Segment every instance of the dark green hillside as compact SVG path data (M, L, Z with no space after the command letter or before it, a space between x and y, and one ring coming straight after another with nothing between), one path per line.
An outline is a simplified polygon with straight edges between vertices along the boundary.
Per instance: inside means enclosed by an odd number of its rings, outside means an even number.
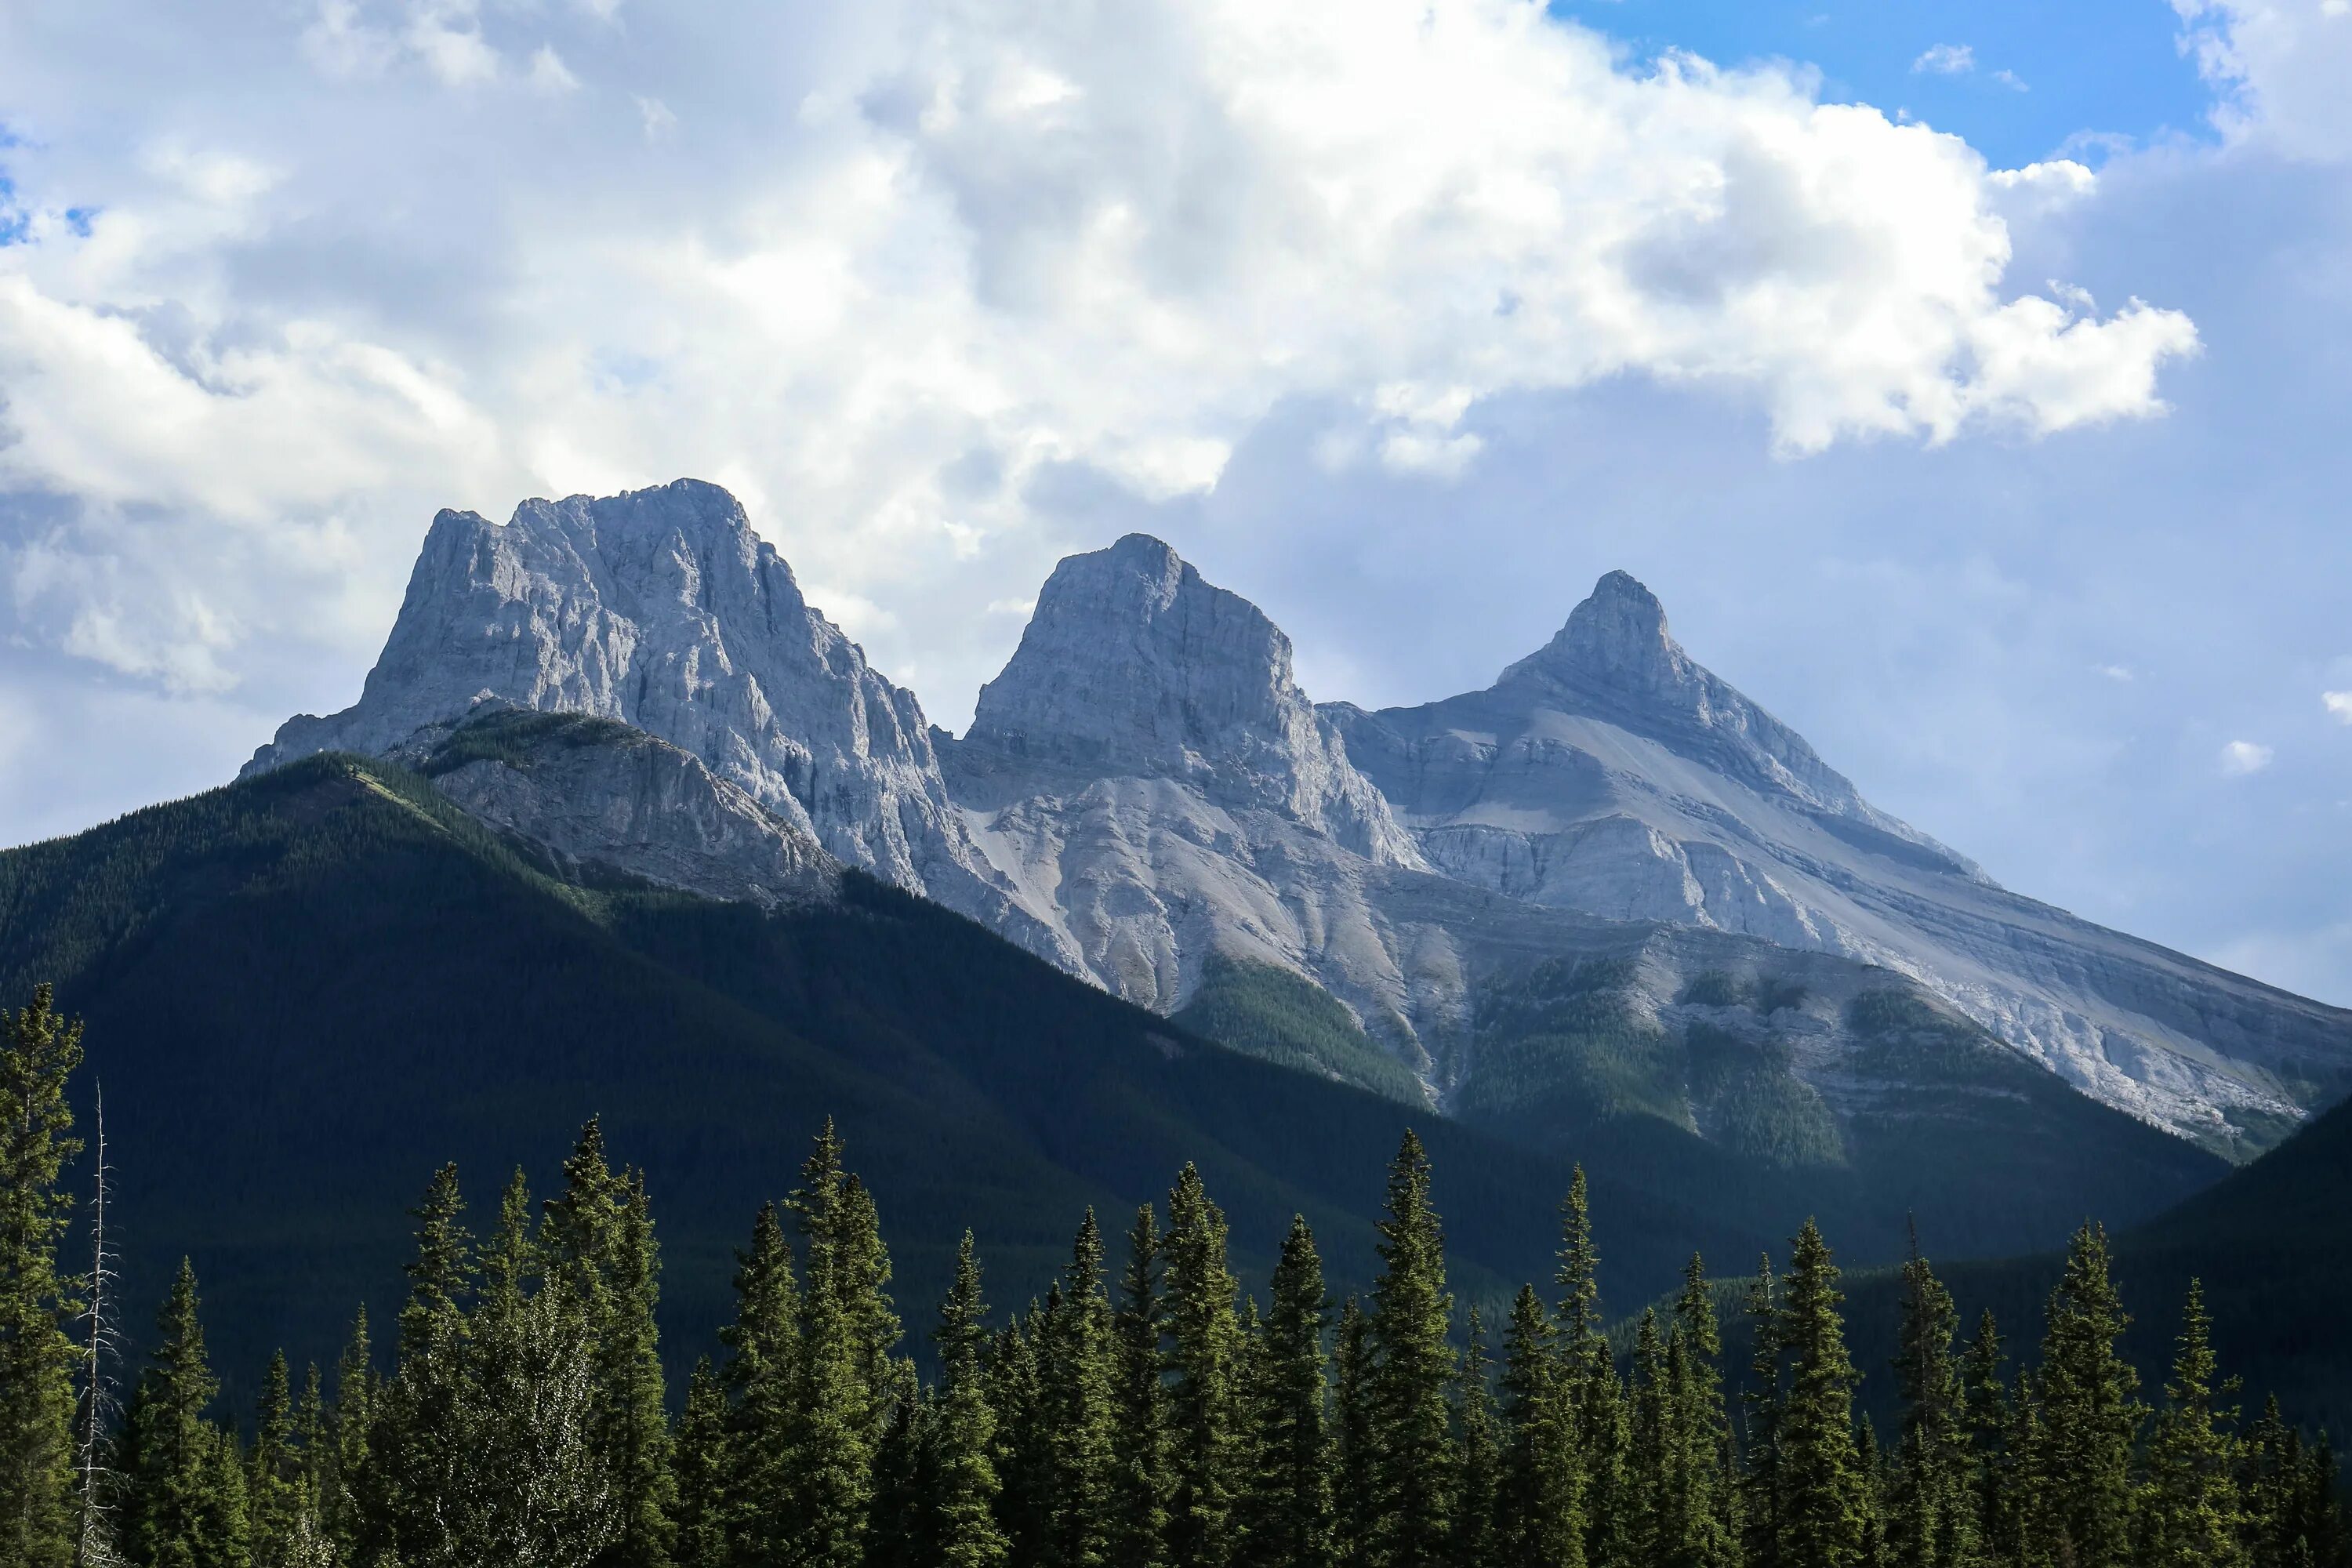
M2352 1434L2352 1341L2346 1304L2352 1301L2352 1102L2322 1115L2276 1149L2153 1221L2120 1232L2116 1238L2116 1275L2134 1320L2125 1350L2142 1372L2145 1396L2155 1397L2169 1357L2189 1279L2201 1278L2223 1366L2252 1389L2276 1392L2289 1419ZM1997 1261L1938 1263L1969 1326L1986 1307L1994 1311L2013 1345L2039 1339L2044 1300L2058 1275L2061 1258L2054 1254ZM1891 1409L1891 1379L1882 1373L1892 1355L1900 1282L1881 1273L1850 1283L1856 1359L1873 1376L1865 1389L1874 1408ZM1932 1249L1937 1239L1928 1231L1922 1241Z
M409 774L327 756L68 838L0 854L0 995L21 998L43 977L88 1025L85 1082L103 1085L129 1323L142 1328L184 1252L196 1256L223 1368L249 1380L271 1347L330 1361L356 1300L389 1313L408 1244L403 1214L443 1160L459 1163L480 1228L514 1159L546 1190L582 1120L602 1113L614 1158L645 1165L657 1204L673 1352L692 1352L725 1317L730 1261L758 1202L785 1190L822 1117L835 1115L879 1202L908 1305L919 1314L945 1289L954 1238L968 1223L979 1231L1000 1300L1042 1288L1087 1203L1115 1229L1193 1159L1229 1215L1241 1263L1260 1279L1295 1209L1312 1219L1342 1289L1368 1279L1382 1171L1408 1121L1423 1126L1461 1289L1475 1298L1545 1275L1568 1164L1362 1091L1235 1055L1068 978L957 916L856 878L842 904L777 916L656 892L590 892L552 880ZM1763 1233L1658 1199L1596 1155L1595 1203L1613 1298L1631 1301L1664 1287L1691 1247L1729 1259L1753 1252Z
M2089 1099L1889 975L1840 1006L1809 1003L1801 986L1702 972L1664 1007L1644 1000L1645 979L1634 959L1544 960L1487 976L1478 992L1471 1071L1453 1107L1464 1120L1537 1150L1575 1151L1591 1169L1643 1170L1644 1180L1743 1225L1781 1233L1808 1213L1853 1257L1883 1263L1897 1256L1913 1218L1952 1256L1999 1256L2056 1244L2088 1213L2136 1224L2219 1179L2228 1169L2219 1158Z

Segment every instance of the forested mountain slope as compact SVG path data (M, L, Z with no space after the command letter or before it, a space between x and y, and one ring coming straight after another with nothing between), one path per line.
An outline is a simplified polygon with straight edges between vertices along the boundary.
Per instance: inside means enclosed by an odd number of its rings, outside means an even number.
M443 1161L457 1161L478 1209L520 1157L542 1188L583 1119L601 1113L614 1157L646 1168L667 1261L666 1311L690 1349L721 1319L730 1258L758 1202L784 1191L810 1133L833 1115L882 1205L909 1301L936 1298L961 1228L977 1229L1010 1300L1044 1281L1063 1254L1070 1215L1091 1203L1113 1224L1195 1160L1229 1215L1244 1269L1261 1271L1296 1211L1327 1237L1341 1288L1369 1268L1381 1167L1408 1123L1420 1127L1442 1173L1437 1194L1466 1299L1546 1274L1571 1160L1591 1169L1612 1300L1632 1303L1664 1288L1694 1249L1730 1269L1814 1213L1859 1262L1894 1257L1906 1213L2011 1252L2053 1243L2079 1207L2131 1218L2207 1179L2208 1157L2143 1128L2143 1162L2068 1153L2062 1126L2050 1162L1990 1163L1937 1179L1933 1142L1906 1187L1892 1154L1814 1164L1709 1142L1655 1117L1566 1120L1547 1137L1465 1124L1333 1080L1311 1052L1292 1068L1246 1058L1074 979L958 915L852 872L772 909L665 891L573 858L559 864L520 837L495 835L415 773L331 753L68 838L0 854L0 995L54 979L62 1007L88 1018L89 1080L104 1088L128 1300L152 1301L184 1252L195 1255L226 1332L226 1363L247 1374L270 1344L326 1358L353 1303L393 1284L408 1240L401 1213ZM429 762L446 779L535 742L566 749L562 769L604 741L534 719ZM1756 1002L1729 980L1693 1005L1724 1017ZM2083 1100L2080 1114L2132 1124Z

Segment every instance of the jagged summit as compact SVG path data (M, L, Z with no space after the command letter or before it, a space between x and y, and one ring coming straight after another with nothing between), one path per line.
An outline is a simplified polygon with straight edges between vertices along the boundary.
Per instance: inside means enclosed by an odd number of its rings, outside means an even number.
M806 601L783 558L754 532L739 501L716 485L687 479L612 497L525 500L503 526L468 511L441 511L429 531L384 649L353 707L324 718L296 715L247 767L250 774L328 749L380 756L409 752L494 699L527 710L609 718L669 742L842 860L978 917L1054 958L1066 957L1034 921L1014 908L949 800L919 702L870 668L861 649Z
M1670 634L1663 604L1643 584L1620 569L1601 576L1591 595L1576 606L1560 630L1545 647L1507 668L1497 683L1538 679L1649 686L1675 677L1689 661Z
M964 744L975 752L1085 777L1166 778L1190 784L1221 805L1273 809L1324 832L1373 859L1416 865L1419 858L1374 789L1349 764L1333 725L1320 716L1295 681L1290 641L1254 603L1207 582L1165 542L1137 532L1105 549L1064 558L1053 571L1016 652L1000 675L982 688Z

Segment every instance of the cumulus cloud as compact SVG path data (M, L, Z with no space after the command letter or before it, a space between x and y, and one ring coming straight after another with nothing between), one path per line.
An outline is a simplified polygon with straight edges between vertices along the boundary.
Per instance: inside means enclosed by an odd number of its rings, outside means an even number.
M2236 777L2249 776L2267 769L2274 760L2274 749L2269 746L2242 740L2233 740L2221 748L2219 759L2221 771L2226 776Z
M1974 69L1975 60L1972 47L1965 45L1947 44L1935 45L1924 52L1914 61L1911 69L1916 73L1948 75L1967 74Z
M172 668L169 654L101 635L100 608L184 648L186 670L233 669L237 637L348 607L287 591L289 563L359 562L385 616L423 515L444 501L501 511L522 493L604 489L694 472L732 485L843 612L918 556L956 561L1028 522L1025 490L1041 474L1081 467L1151 499L1209 491L1252 428L1287 403L1353 411L1325 453L1446 484L1480 460L1482 403L1633 374L1747 402L1790 456L1872 437L1948 442L1983 429L2042 434L2161 412L2160 371L2198 342L2176 310L2010 292L2011 217L2096 198L2096 179L2072 162L1998 172L1958 139L1815 97L1810 78L1780 66L1729 72L1680 55L1636 68L1605 39L1522 0L1141 1L1108 10L931 3L746 11L741 26L796 29L754 42L734 27L600 5L482 8L472 0L319 0L283 74L248 83L257 111L169 170L117 168L75 137L174 145L192 112L168 84L126 77L94 22L73 56L0 63L0 89L49 106L59 157L16 159L32 241L0 248L0 485L64 502L41 547L106 569L51 574L37 633L134 674ZM691 138L664 100L694 92ZM86 237L57 216L96 199Z
M2343 691L2327 691L2322 693L2322 702L2327 713L2338 722L2352 726L2352 690Z
M2258 141L2296 155L2327 161L2352 159L2352 101L2344 89L2352 79L2352 0L2172 0L2184 26L2183 47L2196 59L2202 74L2226 95L2214 116L2224 132L2236 138Z

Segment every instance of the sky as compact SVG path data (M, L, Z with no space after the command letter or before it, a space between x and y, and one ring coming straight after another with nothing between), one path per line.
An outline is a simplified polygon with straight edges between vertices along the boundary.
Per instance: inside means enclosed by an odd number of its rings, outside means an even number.
M0 844L53 836L226 781L287 714L347 706L383 638L432 513L700 477L732 488L821 605L951 730L1008 654L1051 563L1137 528L1159 534L1288 630L1310 694L1386 706L1474 689L1546 639L1605 570L1649 582L1691 653L1800 730L1869 796L2034 897L2307 994L2352 1005L2352 0L698 0L0 1Z

